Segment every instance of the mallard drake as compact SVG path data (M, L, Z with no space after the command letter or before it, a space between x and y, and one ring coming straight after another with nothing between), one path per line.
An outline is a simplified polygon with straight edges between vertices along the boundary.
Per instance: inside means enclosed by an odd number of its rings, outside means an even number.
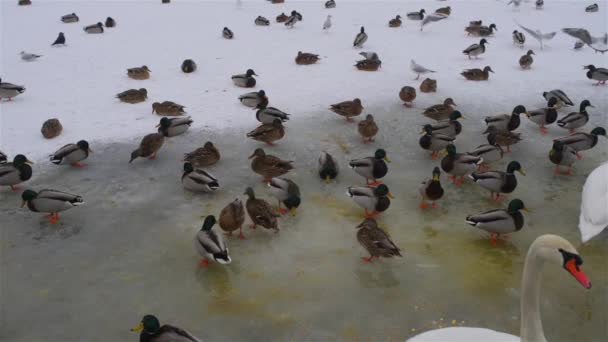
M276 22L279 23L283 23L288 20L289 16L287 16L284 12L282 13L276 17Z
M585 12L590 12L588 13L594 12L598 12L599 8L598 4L597 3L593 3L595 4L590 5L585 8Z
M0 164L0 185L10 186L13 191L17 191L19 189L15 185L19 184L26 181L30 179L32 175L32 169L30 165L34 163L28 160L23 154L19 154L14 157L13 162Z
M575 151L578 158L582 158L578 152L590 149L597 145L598 137L601 136L608 137L606 131L603 127L596 127L589 133L584 133L582 132L576 133L563 137L553 140L554 143L560 141Z
M436 201L439 200L444 194L444 190L441 185L440 178L440 171L439 167L434 167L432 174L432 178L427 179L423 182L419 188L419 192L422 198L421 199L420 208L423 209L427 208L427 204L426 200L432 200L431 208L437 208Z
M464 70L461 74L463 76L468 80L480 81L484 80L488 80L490 72L494 73L490 66L485 66L483 70L478 68L472 69L468 69Z
M588 70L589 70L586 74L587 78L598 81L595 85L600 85L600 84L604 85L608 79L608 69L604 68L597 68L593 65L588 65L583 67L583 69Z
M53 118L45 121L42 126L41 130L41 134L42 134L44 138L49 139L56 137L62 133L63 128L59 120L55 118Z
M466 153L474 156L481 157L483 160L482 164L480 164L479 169L480 171L486 167L491 163L501 160L503 158L504 152L501 147L497 144L496 139L496 130L493 126L492 128L494 132L487 135L488 144L479 145L474 149Z
M449 6L445 7L438 8L435 12L437 14L442 14L446 16L449 16L451 13L451 7Z
M74 13L70 13L72 14L68 14L61 17L61 21L64 23L72 23L77 22L79 21L79 17Z
M269 203L262 199L255 198L255 193L251 187L248 187L244 194L248 196L246 203L246 207L248 214L251 219L253 223L249 228L254 229L259 225L265 228L274 230L277 232L279 231L277 219L280 215L276 214L273 210Z
M513 43L518 46L523 47L525 43L525 35L517 30L514 30L512 34Z
M568 175L572 175L572 171L571 168L577 158L576 157L577 152L572 148L561 141L557 141L553 143L552 148L549 153L549 158L552 163L556 165L554 172L556 174L562 174L560 170L560 166L567 166L568 170L564 174Z
M365 218L373 218L388 209L390 205L390 198L393 197L388 188L385 184L380 184L376 186L352 187L348 187L347 195L352 198L355 203L365 209Z
M293 28L298 21L299 21L298 17L296 13L297 13L296 11L292 11L290 17L285 21L284 25L289 28Z
M188 162L195 166L210 166L216 164L220 159L220 154L219 150L215 147L213 143L207 140L203 147L198 148L192 152L185 154L184 161Z
M140 88L139 90L135 89L130 89L120 93L116 95L116 96L120 101L128 103L133 104L145 101L147 98L147 90L144 88Z
M424 93L436 92L437 90L437 81L433 79L427 78L420 84L420 91Z
M264 90L260 90L256 92L250 92L242 95L238 98L240 102L244 105L248 107L255 108L263 104L263 107L266 107L269 101L266 95Z
M1 151L0 152L0 164L2 164L6 163L8 158L6 154Z
M406 17L410 20L423 20L426 12L425 11L424 9L419 10L421 11L415 12L410 12L406 14Z
M484 53L485 53L486 49L485 44L489 44L485 38L482 38L479 43L480 44L473 44L463 50L463 54L467 55L470 60L471 56L478 58L478 56Z
M286 161L279 158L275 156L266 154L263 149L257 148L254 152L248 159L253 159L251 165L252 170L256 173L264 177L264 181L267 183L274 177L278 177L289 172L292 168L293 170L292 161Z
M155 113L159 115L168 116L180 116L186 113L185 110L185 106L176 103L171 101L165 101L161 103L155 101L152 105L152 113Z
M378 127L374 119L373 115L367 114L366 118L358 123L358 132L362 136L364 144L365 143L374 141L374 137L378 132Z
M579 112L571 112L561 119L557 121L558 126L567 129L572 133L574 133L576 129L584 126L589 120L589 115L586 110L587 107L591 107L594 108L594 106L590 104L589 100L583 100L580 105Z
M267 124L263 124L259 126L255 129L248 133L247 132L247 137L257 141L265 142L269 145L273 145L273 141L274 142L283 138L285 134L285 130L280 119L274 119L273 123Z
M229 248L224 240L223 236L215 226L216 220L215 216L211 215L206 216L202 227L196 235L194 239L194 246L196 250L203 258L198 264L204 267L209 266L209 258L220 264L230 264L232 260L229 255ZM171 341L175 341L172 338Z
M333 0L329 0L325 2L325 8L329 9L331 8L335 8L336 6L336 2Z
M456 148L452 143L446 147L447 154L441 161L441 167L443 171L451 175L449 178L453 180L454 184L462 184L464 181L464 176L472 172L483 162L483 158L481 157L463 153L457 153ZM460 176L460 180L456 179Z
M151 70L145 65L144 65L140 67L131 68L127 69L127 73L128 77L137 80L142 80L149 79Z
M244 207L242 202L238 197L236 199L223 208L220 213L219 220L219 224L222 229L230 236L234 230L239 230L239 239L246 239L242 232L242 226L245 220L245 214Z
M402 24L401 16L399 15L398 15L394 18L389 20L388 26L393 28L400 27Z
M103 24L101 22L97 22L99 23L91 25L84 27L83 31L84 30L86 33L93 34L99 34L104 32Z
M234 38L234 34L233 33L229 28L225 27L224 27L222 31L222 34L223 38L228 39L232 39Z
M327 152L323 151L320 155L318 161L318 169L319 177L324 180L328 185L331 179L335 179L338 175L339 171L339 167L337 163L333 157Z
M358 174L366 178L366 184L372 186L382 183L377 179L383 178L388 172L388 168L386 162L390 162L386 152L384 149L377 149L374 154L374 156L366 157L366 158L351 160L348 165Z
M553 97L549 99L546 109L544 108L528 111L526 114L529 119L536 124L540 126L540 132L545 135L547 132L545 125L549 125L553 123L557 120L558 115L557 111L555 107L557 103L557 98Z
M319 55L310 53L303 53L299 50L298 53L296 57L295 58L295 63L299 65L308 65L316 63L319 59Z
M519 61L519 65L520 65L522 69L530 69L531 65L532 65L533 61L532 55L536 54L532 51L534 50L528 50L526 54L520 57Z
M469 35L485 37L492 35L497 28L495 24L492 24L488 26L478 25L471 25L465 28L467 35Z
M26 204L31 212L42 212L51 214L48 216L49 223L54 224L59 221L59 213L77 206L84 204L83 198L81 196L56 190L46 189L37 192L27 189L22 194L22 201L21 208L25 207Z
M285 178L275 177L270 180L268 184L271 193L278 201L278 212L282 214L289 212L293 216L295 216L297 212L297 209L301 203L301 197L299 188L297 184L289 179ZM283 209L281 206L281 202L284 204L287 209Z
M262 16L258 16L254 21L255 25L260 26L268 26L270 25L270 21L264 17Z
M0 100L3 98L8 98L8 101L10 101L15 97L25 92L25 87L6 82L2 82L2 80L0 77Z
M245 74L241 74L233 75L231 78L235 86L242 87L249 88L254 87L256 84L256 79L252 76L258 76L252 69L248 69Z
M484 134L488 133L488 140L489 142L492 136L495 142L495 143L501 146L507 146L507 153L511 152L510 151L510 146L515 144L522 140L521 138L521 134L510 131L504 130L499 130L493 126L489 126Z
M352 117L360 115L364 108L360 99L356 98L351 101L345 101L338 103L330 105L330 110L337 114L345 117L347 121L352 121Z
M158 128L158 132L162 134L166 137L173 137L185 133L189 128L193 121L189 116L188 117L178 118L169 118L165 117L161 118L159 123L156 127Z
M453 143L455 141L455 137L450 136L443 134L434 132L433 127L429 124L424 126L422 133L423 135L419 140L420 147L426 150L432 151L431 158L435 160L438 156L438 152L445 149L448 145Z
M272 124L276 118L283 122L289 120L289 114L282 111L276 108L272 107L267 107L268 101L263 101L257 105L256 119L260 122L266 124Z
M441 120L445 120L449 118L449 116L454 110L453 106L456 106L452 98L446 98L442 104L437 104L429 107L424 110L423 115L424 115L434 120L440 121Z
M484 23L482 22L484 21L480 20L469 21L469 26L480 26Z
M196 63L192 60L191 59L188 59L184 60L181 66L181 70L185 73L191 73L195 71L196 71L197 67Z
M89 146L89 143L85 140L81 140L74 144L68 144L62 147L50 156L50 161L56 165L63 164L69 164L74 167L78 167L81 168L86 166L86 165L79 163L87 158L92 151Z
M507 166L506 172L498 171L494 171L474 172L467 176L477 184L491 192L491 200L500 200L500 193L510 193L514 191L517 186L517 180L514 173L516 171L525 176L525 173L519 162L515 161L511 161ZM493 197L495 193L497 197Z
M399 98L404 102L404 106L409 107L411 107L413 102L416 97L416 89L410 86L405 86L403 87L402 87L399 93Z
M354 40L353 45L355 47L361 48L368 38L368 36L365 32L365 30L363 26L360 29L360 31L356 36Z
M465 119L459 111L453 111L447 120L438 121L437 123L430 125L433 133L443 134L452 137L456 137L462 130L462 126L458 120L461 119Z
M362 223L357 226L358 229L357 234L357 239L360 245L364 247L370 255L368 258L362 257L361 259L365 262L371 262L374 258L378 258L382 257L389 258L396 256L402 256L399 249L391 239L388 233L378 227L376 220L372 218L366 218Z
M105 22L105 27L111 28L116 26L116 22L113 18L109 17L108 16Z
M465 222L475 227L491 233L491 241L494 245L496 242L496 237L500 236L500 234L506 234L515 232L521 230L524 225L524 218L520 211L521 210L527 211L523 202L519 199L514 199L510 201L507 209L495 209L486 211L476 214L467 216Z
M182 185L186 189L195 192L214 192L220 188L218 181L213 175L206 171L202 169L198 168L195 169L191 163L185 162L183 166L184 173L181 178Z
M165 341L178 342L199 342L201 341L188 332L180 328L166 324L161 327L158 319L152 315L145 315L142 319L138 326L131 329L131 331L140 332L140 342L161 342Z
M382 62L378 59L373 60L369 59L365 59L363 60L357 61L355 65L354 65L358 70L367 71L377 71L381 66Z
M491 126L496 127L498 131L512 131L518 128L520 124L520 119L519 115L523 113L527 115L527 109L522 105L517 105L513 110L511 115L505 114L501 114L494 116L485 117L484 120L488 127Z
M548 91L542 93L543 97L548 101L552 98L556 98L557 99L556 108L560 108L564 106L573 106L574 104L569 98L562 90L558 89Z
M18 3L19 6L22 6L31 5L31 0L19 0Z
M410 60L410 70L415 73L417 74L416 80L420 79L420 75L421 75L429 73L435 73L436 71L427 68L417 63L416 62L414 59Z
M43 55L33 54L35 53L30 53L23 51L21 51L20 54L22 60L29 62L35 61L39 59Z
M139 147L131 153L131 158L129 162L130 163L135 159L139 157L148 158L154 160L158 151L162 146L164 142L164 135L161 133L153 133L145 136L140 143Z
M63 32L60 32L57 37L55 41L53 42L51 46L60 45L65 46L66 42L66 40L65 36Z

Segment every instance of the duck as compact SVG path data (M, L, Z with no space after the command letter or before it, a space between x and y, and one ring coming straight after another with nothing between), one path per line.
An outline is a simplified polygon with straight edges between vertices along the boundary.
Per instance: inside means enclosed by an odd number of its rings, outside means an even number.
M432 177L423 181L419 188L419 192L421 196L420 209L427 209L427 200L432 201L431 208L437 208L436 201L442 198L444 194L444 190L441 185L440 178L441 173L439 167L434 167L432 173Z
M181 66L181 70L185 73L193 73L195 70L196 72L197 67L196 63L191 59L187 59L185 60L184 60Z
M63 15L60 20L64 23L74 23L79 21L79 17L74 13L70 13L72 14Z
M596 68L594 65L590 64L591 65L584 66L583 69L588 70L589 70L586 74L587 78L598 81L595 85L604 85L608 79L608 69L604 68Z
M368 36L365 32L365 28L362 26L360 29L360 31L356 36L354 40L353 45L354 47L361 48L368 38Z
M512 131L518 128L520 124L520 114L527 114L526 108L522 105L517 105L512 111L511 115L505 114L500 114L498 115L485 117L484 120L487 126L491 126L496 127L498 131Z
M263 101L257 106L256 119L260 122L266 124L270 124L274 122L275 119L279 119L282 122L286 122L289 118L290 114L284 112L276 108L272 107L267 107L267 101Z
M330 8L334 8L336 7L336 3L335 0L329 0L325 2L325 8L330 9Z
M222 31L222 34L223 38L228 39L232 39L234 38L234 34L233 33L229 28L225 27L224 27Z
M431 158L435 160L438 156L438 152L445 149L448 145L453 143L455 141L455 137L440 133L436 133L433 128L430 124L426 124L423 128L422 134L424 134L419 140L419 144L421 148L432 151Z
M467 35L469 35L481 37L487 37L493 34L494 34L494 30L498 30L495 24L492 24L488 26L478 25L471 25L465 28Z
M597 3L593 3L595 4L590 5L585 8L585 12L591 13L594 12L598 12L599 8L598 4Z
M185 106L176 103L171 101L164 101L161 103L155 101L152 105L152 113L155 113L159 115L168 116L180 116L185 114Z
M74 144L75 143L68 144L62 147L50 156L50 161L54 164L58 165L63 164L69 164L73 167L81 168L86 166L80 162L88 158L90 153L92 153L89 144L86 140L81 140Z
M556 165L554 172L554 174L559 175L563 173L560 170L560 166L567 166L568 170L562 174L568 175L572 175L572 166L576 160L576 156L577 152L572 148L561 141L557 141L553 143L552 148L549 153L549 158L552 163Z
M483 158L479 156L476 156L464 153L457 153L455 145L451 144L446 147L447 155L441 159L441 169L446 173L450 174L449 178L453 180L454 184L458 185L464 183L464 176L475 171L478 166L482 164ZM460 180L456 179L460 176Z
M360 99L356 98L351 101L345 101L338 103L330 105L330 110L337 114L345 117L347 121L353 121L352 117L360 115L364 108Z
M488 134L487 138L489 142L491 138L497 144L501 146L507 146L506 154L510 152L510 146L515 144L522 140L520 133L504 130L499 130L493 126L489 126L483 134Z
M147 98L147 89L143 88L138 89L130 89L120 93L115 96L120 100L120 101L128 103L133 104L139 103L145 101Z
M259 106L260 104L264 104L264 106L267 106L268 102L268 98L264 90L258 90L260 91L246 93L242 95L238 98L240 102L244 105L248 107L255 108Z
M165 117L161 118L159 124L155 126L158 128L158 132L162 134L166 137L173 137L185 133L189 128L194 121L189 117L171 118Z
M164 142L164 135L161 133L152 133L145 136L140 143L139 147L131 153L131 158L129 162L130 164L134 160L139 157L148 158L152 160L156 159L156 155L158 151L162 146Z
M437 81L433 79L429 78L426 78L420 85L420 91L424 93L436 92L437 90Z
M421 11L415 12L410 12L406 14L406 17L410 20L423 20L426 12L425 11L424 9L419 10Z
M469 59L473 56L474 57L478 58L478 56L484 53L485 53L486 49L485 44L489 44L485 38L482 38L479 43L480 44L473 44L468 47L464 50L463 49L463 54L467 55Z
M271 193L278 201L278 212L282 214L289 212L292 216L296 216L297 210L301 203L301 199L300 190L297 184L290 179L278 177L273 177L268 184ZM285 205L286 209L281 208L281 202Z
M365 248L370 255L368 258L362 257L361 259L365 262L372 262L373 258L391 258L395 256L402 257L400 250L391 239L390 235L379 227L376 220L372 218L366 218L362 223L357 226L357 235L356 233L357 240L361 246Z
M97 22L99 23L95 24L84 27L84 31L87 33L92 34L96 34L103 33L104 31L103 25L101 22Z
M37 212L50 213L47 217L50 224L56 224L59 220L59 212L65 211L74 207L80 206L85 203L82 197L78 195L56 190L48 189L44 189L38 192L28 189L22 192L22 201L21 208L27 206L30 211Z
M293 28L297 22L301 20L296 11L292 11L290 17L285 21L284 25L289 28Z
M210 259L222 265L230 264L232 261L229 254L229 249L221 233L215 227L216 219L214 215L207 215L205 218L201 229L197 233L194 239L194 248L203 258L199 263L199 265L205 267L209 265L209 261ZM168 339L171 341L175 341L175 339ZM199 340L191 340L195 342ZM189 338L187 341L191 341Z
M367 71L376 71L381 67L381 63L382 63L379 59L373 60L368 59L364 59L364 60L357 61L355 65L354 65L358 70Z
M316 63L319 59L319 55L310 53L303 53L300 51L298 51L298 54L295 59L296 64L301 65L308 65Z
M269 145L273 145L274 142L283 138L285 134L285 129L280 119L274 119L273 123L267 124L263 124L259 126L255 129L248 133L247 132L247 137L257 141L265 142Z
M589 115L587 112L586 108L589 107L595 108L591 104L589 100L583 100L580 104L579 108L579 112L572 112L557 121L558 126L567 129L572 133L575 133L575 130L579 128L584 126L589 120Z
M580 210L579 222L578 226L581 234L581 241L585 243L608 227L608 191L605 190L608 189L608 162L605 162L593 170L586 178L582 191Z
M416 93L416 89L410 86L405 86L403 87L402 87L399 93L399 98L404 102L404 106L408 107L408 108L412 106L412 103L415 99L417 94Z
M11 190L16 191L20 189L16 185L29 180L32 175L32 170L31 166L33 162L27 159L27 157L21 154L19 154L14 157L12 162L0 164L0 185L6 186L10 186Z
M525 176L526 175L521 165L518 161L511 161L507 166L506 172L498 171L491 171L473 172L468 177L482 187L490 191L492 200L500 200L502 194L512 193L517 186L517 180L514 174L516 171Z
M63 128L60 122L57 118L53 118L45 121L42 126L41 130L41 134L47 139L51 139L55 137L56 137L62 133Z
M351 160L348 165L358 174L365 177L367 185L374 186L382 183L378 180L384 177L388 172L387 162L390 163L390 161L385 150L383 149L377 149L373 156Z
M398 15L394 18L389 20L388 26L393 28L400 27L401 27L402 23L401 17L402 16Z
M460 74L463 76L468 80L480 81L484 80L488 80L490 72L494 73L490 66L485 66L483 70L478 68L472 69L466 69Z
M270 25L270 21L264 17L263 16L259 16L254 20L255 25L260 26L268 26Z
M446 98L442 104L437 104L429 107L424 110L423 115L424 115L432 119L437 121L444 120L448 119L450 114L454 111L454 106L456 106L452 98Z
M584 288L591 289L591 283L582 268L583 260L572 244L560 236L547 234L537 237L529 248L524 263L521 285L520 306L521 313L520 322L520 337L484 328L474 327L452 327L433 330L417 335L407 340L407 342L433 342L441 341L445 342L466 341L500 341L504 342L527 341L546 341L542 327L541 310L540 305L541 301L540 296L542 292L540 277L545 266L552 267L556 270L564 270L574 277Z
M259 225L267 229L272 229L277 232L279 231L277 219L280 215L276 214L268 202L262 199L256 198L253 190L251 187L247 187L244 194L248 196L245 207L246 207L248 214L252 221L251 229L255 229Z
M555 106L556 108L560 108L564 106L573 106L574 104L569 98L562 90L558 89L552 89L554 90L547 91L542 93L543 97L548 101L552 98L556 98L557 102Z
M349 187L347 193L348 196L352 198L353 201L364 209L366 218L373 218L388 209L390 205L390 198L394 198L385 184L380 184L376 186Z
M190 162L185 162L183 166L184 173L181 178L182 185L186 189L195 192L205 192L207 193L217 191L220 187L218 180L212 174L204 170L199 168L195 168Z
M272 155L266 154L264 150L258 147L254 152L248 159L253 159L251 165L252 170L256 173L264 177L264 180L267 184L274 177L278 177L287 173L294 168L291 161L286 161Z
M486 168L489 164L493 163L502 159L504 155L504 152L500 145L496 144L496 131L492 134L488 134L487 137L488 144L483 144L478 146L474 149L466 153L475 156L480 157L484 160L480 165L478 170L480 171Z
M219 151L211 141L207 141L202 148L200 147L193 151L184 155L184 161L190 163L195 166L200 167L205 166L203 167L214 165L220 160L221 156Z
M35 61L39 59L42 55L32 53L24 52L26 51L21 51L20 54L22 60L29 62Z
M603 136L608 138L606 131L603 127L596 127L589 133L585 133L581 132L572 134L553 140L554 143L558 141L562 142L567 146L573 149L576 153L577 158L582 158L579 152L581 151L588 150L596 146L598 142L599 136Z
M367 114L365 119L360 121L358 124L358 131L362 138L364 143L373 142L375 137L379 130L377 125L372 114Z
M17 85L10 83L6 82L2 82L2 80L0 77L0 100L4 98L8 98L8 101L12 101L12 97L13 98L25 92L26 88L23 86Z
M491 242L495 245L496 239L501 234L506 234L516 232L522 229L524 225L524 217L519 210L527 211L527 210L523 202L519 199L514 199L510 201L507 209L494 209L467 216L465 222L472 226L486 231L491 233Z
M532 64L534 60L533 61L532 55L534 55L536 54L532 51L534 50L528 50L526 54L520 57L519 62L520 67L523 69L530 69Z
M551 97L547 103L547 107L535 110L527 111L526 115L531 121L540 126L540 132L543 134L547 134L547 130L545 126L554 123L557 119L558 115L556 107L557 101L556 97Z
M249 88L254 87L256 84L256 79L252 76L258 76L252 69L248 69L245 74L241 74L233 75L231 78L235 86L242 87Z
M166 324L161 327L159 321L154 315L145 315L136 327L131 328L131 331L136 332L140 332L140 342L161 342L165 341L178 342L200 342L200 340L195 337L184 329ZM168 3L168 0L163 0L164 3Z
M447 16L449 16L451 13L451 7L449 6L445 6L447 7L443 7L439 8L436 10L435 11L436 14L441 14Z
M19 0L18 3L19 6L25 6L30 5L32 4L31 0Z
M142 80L149 79L151 70L145 65L144 65L140 67L131 68L127 69L127 73L128 77L137 80Z
M436 133L446 135L450 137L456 137L462 130L462 126L458 120L464 118L460 112L461 111L453 111L447 120L442 120L430 125L433 133Z
M289 16L287 16L284 12L282 13L276 17L276 22L279 23L283 23L288 20Z
M105 22L105 27L111 28L116 26L116 22L113 18L109 17L108 16Z
M238 229L239 233L238 237L241 239L245 239L242 229L245 219L245 212L244 207L242 201L238 198L231 202L225 207L221 211L219 217L219 222L220 228L226 232L230 236L232 232Z
M8 158L6 154L1 151L0 152L0 164L4 164L7 163Z
M480 26L484 23L482 22L484 21L480 20L469 21L469 26Z
M332 179L334 179L338 176L339 170L339 166L332 155L325 151L322 151L318 159L318 174L321 179L325 180L326 184L330 183Z
M512 33L512 39L514 44L518 46L523 48L526 39L524 34L521 32L517 30L514 30Z

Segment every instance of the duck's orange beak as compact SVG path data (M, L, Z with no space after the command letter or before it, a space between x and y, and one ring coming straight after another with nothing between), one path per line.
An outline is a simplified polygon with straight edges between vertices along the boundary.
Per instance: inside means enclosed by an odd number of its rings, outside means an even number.
M580 267L576 265L576 260L572 257L564 266L564 267L569 273L573 275L576 280L587 289L591 289L591 283L586 275Z

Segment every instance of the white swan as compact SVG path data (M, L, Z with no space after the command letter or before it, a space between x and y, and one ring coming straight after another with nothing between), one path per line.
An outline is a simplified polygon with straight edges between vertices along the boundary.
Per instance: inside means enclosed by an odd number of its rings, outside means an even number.
M592 238L608 227L608 162L605 162L590 173L586 180L582 190L581 211L579 219L579 229L581 233L582 242L585 242Z
M433 330L413 337L407 342L462 342L479 341L490 342L494 341L507 342L541 342L546 341L543 331L539 304L541 287L540 274L545 262L562 267L575 277L586 289L591 288L591 284L581 268L582 260L575 248L565 239L556 235L542 235L535 240L530 247L527 254L523 271L522 284L520 330L521 338L516 336L488 329L464 327L455 327Z

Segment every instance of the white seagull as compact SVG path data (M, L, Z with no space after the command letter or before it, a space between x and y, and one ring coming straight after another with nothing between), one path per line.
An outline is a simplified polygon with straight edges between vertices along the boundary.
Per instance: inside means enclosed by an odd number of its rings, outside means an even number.
M27 61L34 61L43 56L41 55L34 54L32 53L28 53L24 51L22 51L20 52L21 58L22 60Z
M519 26L533 37L539 41L540 43L541 51L543 48L543 41L553 39L557 33L557 32L544 33L544 34L539 30L534 30L527 28L522 25L518 23Z
M422 21L420 30L422 31L424 26L432 22L436 22L447 18L447 15L446 15L439 13L433 13L435 14L426 15Z
M323 30L329 30L329 27L330 29L332 25L331 18L333 16L329 15L328 15L323 25Z
M583 28L563 28L562 32L571 36L577 38L585 44L591 47L595 52L599 52L604 53L608 51L608 34L598 37L592 36L589 31Z
M421 74L431 73L435 73L435 71L429 69L423 66L416 63L415 60L412 59L410 63L410 68L412 71L418 75L416 79L417 80L419 79Z

